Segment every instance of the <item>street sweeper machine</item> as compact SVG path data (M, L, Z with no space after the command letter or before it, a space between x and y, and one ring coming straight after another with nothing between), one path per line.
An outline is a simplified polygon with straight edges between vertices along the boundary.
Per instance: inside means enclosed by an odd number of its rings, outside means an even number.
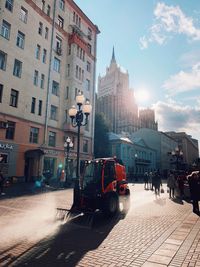
M71 214L76 213L92 213L98 211L96 210L103 212L107 216L112 216L120 211L124 213L128 212L130 201L130 191L127 180L126 175L125 167L122 162L114 158L97 158L99 159L89 160L85 161L84 168L83 172L74 188L73 204L70 210L58 209L58 212L65 212L65 217Z

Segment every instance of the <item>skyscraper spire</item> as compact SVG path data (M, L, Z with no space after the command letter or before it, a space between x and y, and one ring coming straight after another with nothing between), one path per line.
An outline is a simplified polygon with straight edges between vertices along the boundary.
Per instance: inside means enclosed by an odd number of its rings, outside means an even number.
M114 49L114 45L113 48L112 55L111 64L114 63L116 64L115 54Z

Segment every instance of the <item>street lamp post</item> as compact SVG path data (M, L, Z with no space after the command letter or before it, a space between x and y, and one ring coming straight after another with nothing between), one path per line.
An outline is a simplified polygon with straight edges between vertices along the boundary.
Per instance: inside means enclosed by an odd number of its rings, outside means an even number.
M71 137L67 137L67 139L65 141L64 145L64 149L66 153L66 157L67 155L66 160L65 172L66 176L66 184L67 182L68 176L68 172L69 156L69 152L72 147L73 147L73 143L70 138Z
M179 162L183 157L183 151L179 149L181 148L177 147L176 146L175 150L174 150L171 152L172 158L173 156L176 160L176 169L179 170Z
M78 128L77 137L77 159L76 174L76 178L79 179L79 172L80 166L79 168L80 162L80 130L81 126L85 126L88 122L88 116L90 115L92 108L92 107L89 102L90 101L85 101L85 99L83 94L79 91L78 95L76 97L76 103L78 107L78 109L77 110L75 106L72 106L69 110L69 115L71 119L71 123L73 127L77 127ZM84 119L84 114L85 116L85 122ZM85 103L84 105L84 101Z
M137 172L137 162L138 156L136 152L135 157L135 172L136 176L135 181L138 181Z
M79 91L78 95L76 97L76 103L78 107L78 109L77 110L75 106L72 106L69 110L69 115L71 119L71 123L73 127L77 127L78 128L77 135L77 159L76 174L76 178L74 186L73 203L74 206L78 205L80 198L79 171L80 151L80 130L81 126L85 126L88 122L88 116L90 115L92 108L92 107L88 101L85 102L85 99L83 94ZM84 114L85 116L85 122L84 119Z

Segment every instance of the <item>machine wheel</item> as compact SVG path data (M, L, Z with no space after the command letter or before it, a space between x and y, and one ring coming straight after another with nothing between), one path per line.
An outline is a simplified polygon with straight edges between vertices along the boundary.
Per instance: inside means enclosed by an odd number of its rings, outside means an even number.
M105 197L103 205L103 211L106 216L112 216L118 212L119 210L119 199L117 195L115 194L109 194Z

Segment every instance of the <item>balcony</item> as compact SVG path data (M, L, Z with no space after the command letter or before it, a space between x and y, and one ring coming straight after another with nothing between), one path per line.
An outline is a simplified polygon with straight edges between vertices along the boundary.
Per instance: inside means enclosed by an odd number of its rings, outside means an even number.
M151 160L144 159L140 158L136 158L138 159L135 159L136 164L139 165L147 165L151 164Z
M70 124L72 123L64 122L63 126L63 130L67 132L77 133L77 128L75 128ZM84 133L84 129L82 128L84 128L83 126L80 130L80 134L83 135Z

